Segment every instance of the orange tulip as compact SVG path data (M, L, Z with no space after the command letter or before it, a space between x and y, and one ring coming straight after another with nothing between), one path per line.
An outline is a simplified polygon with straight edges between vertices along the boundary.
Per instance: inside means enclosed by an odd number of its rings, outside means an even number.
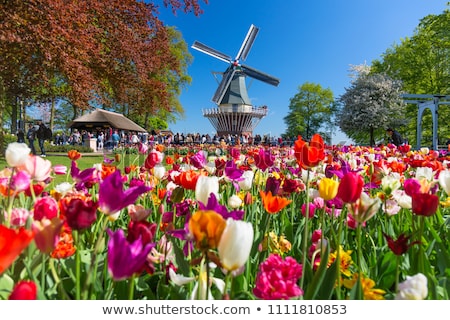
M202 250L211 249L217 248L223 232L226 226L226 221L221 215L214 211L210 210L200 210L193 214L189 221L189 230L194 238L196 243L196 247Z
M305 169L311 168L317 166L325 158L324 147L324 143L322 137L318 134L314 134L309 143L303 141L302 137L298 135L298 138L295 142L294 146L295 156L299 165Z
M192 170L182 172L180 175L177 176L176 183L183 187L184 188L190 190L195 190L196 184L198 179L200 175L200 173Z
M280 211L292 202L293 201L286 198L278 196L273 196L271 191L268 192L260 191L260 193L265 210L269 213L272 214L278 213Z
M69 152L68 150L68 155L69 159L74 160L72 161L78 160L82 156L80 152L76 150L70 150Z

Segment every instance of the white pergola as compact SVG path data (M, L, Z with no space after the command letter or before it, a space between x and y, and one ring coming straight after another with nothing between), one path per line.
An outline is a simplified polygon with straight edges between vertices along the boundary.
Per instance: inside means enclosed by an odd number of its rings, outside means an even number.
M426 94L404 94L402 96L406 103L417 104L418 109L417 122L417 149L421 148L422 132L422 118L423 114L426 109L430 109L432 115L433 129L432 148L437 151L438 147L438 109L439 105L450 105L450 95Z

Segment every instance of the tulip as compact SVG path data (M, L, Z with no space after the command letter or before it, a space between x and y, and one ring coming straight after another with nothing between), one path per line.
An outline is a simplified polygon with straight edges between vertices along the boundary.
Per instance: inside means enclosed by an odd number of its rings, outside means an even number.
M50 161L34 155L30 155L25 162L20 168L24 170L30 174L32 180L37 181L46 181L50 177L52 170L52 165Z
M277 196L272 196L272 194L270 191L267 193L263 191L260 191L260 195L265 209L269 214L274 214L279 212L280 211L292 202L292 200L283 197Z
M53 198L48 196L45 197L37 198L34 204L34 212L33 214L34 220L41 220L44 218L46 218L50 220L57 216L58 214L59 209L57 201Z
M144 185L139 185L131 187L124 191L123 188L123 180L120 171L116 170L102 181L99 187L98 199L99 209L104 213L108 215L112 215L131 204L134 204L140 195L150 190L151 188Z
M19 167L24 165L26 161L29 157L31 150L26 144L14 142L9 144L5 152L5 157L6 161L10 167Z
M439 198L437 195L426 193L417 193L412 195L412 210L415 214L423 216L431 216L435 214L437 210L439 203Z
M11 177L11 189L16 191L17 192L25 191L25 190L29 189L31 180L30 174L25 171L19 171Z
M228 206L232 208L232 209L236 209L240 207L241 206L243 201L242 200L239 196L234 194L228 200Z
M164 176L166 172L166 170L165 166L158 164L153 169L153 175L158 179L162 179Z
M399 239L395 240L386 234L384 232L383 234L388 244L389 249L396 255L401 256L399 255L405 254L412 245L419 243L419 241L416 241L409 243L410 236L405 236L405 234L401 234L398 238Z
M162 162L163 158L164 155L160 152L156 150L152 150L148 155L146 159L144 164L145 168L150 169L159 164Z
M50 220L46 218L39 221L33 221L32 228L35 234L35 239L36 247L43 253L48 254L52 252L55 248L59 240L60 231L61 231L64 221L56 217Z
M318 188L318 189L320 197L326 201L331 200L335 198L337 194L339 185L339 182L333 179L329 178L323 178L319 181Z
M404 282L400 283L398 287L398 291L395 297L396 300L423 300L428 296L427 278L421 272L413 276L406 276L406 280Z
M295 259L289 256L284 259L276 254L271 254L259 267L259 271L257 275L255 286L253 292L256 297L267 300L286 300L303 295L303 290L296 284L302 275L302 265L297 263Z
M37 288L36 284L32 281L22 280L17 283L14 288L12 292L8 298L10 300L36 300L37 298Z
M7 228L6 226L0 225L0 275L11 265L18 256L29 244L33 240L34 234L32 231L21 228L17 230Z
M362 192L363 187L364 183L363 179L361 175L355 172L347 172L342 178L339 184L337 195L344 203L354 203L359 199Z
M450 196L450 170L447 169L447 170L440 171L438 179L440 185L442 189L446 192L447 196Z
M274 164L274 159L275 157L271 154L270 150L267 150L263 148L260 148L258 152L259 153L254 154L253 157L256 167L262 171L264 171L268 168L273 166Z
M200 169L204 167L206 165L207 161L207 152L203 150L200 150L194 155L189 158L190 162L195 168Z
M359 223L363 223L370 219L374 215L378 212L382 204L381 200L378 198L371 198L366 192L362 192L359 199L355 203L348 204L350 212L355 220Z
M154 244L149 243L144 245L140 238L130 244L126 238L122 229L119 229L114 232L108 229L107 232L110 237L108 244L108 270L114 280L118 281L126 279L130 277L134 274L142 272L144 270L148 255L154 246Z
M317 206L312 203L309 203L309 206L308 213L309 211L308 218L313 218L315 213L316 207ZM306 217L306 214L307 204L303 203L305 204L302 204L301 211L303 216Z
M324 147L324 143L322 137L318 134L314 134L309 143L304 141L300 135L294 145L295 157L300 166L305 169L311 168L317 166L325 158Z
M239 182L238 180L238 184L241 190L247 191L251 189L253 184L253 182L254 172L251 170L248 170L244 171L241 177L242 178Z
M233 219L229 217L226 222L226 226L223 232L218 245L218 252L222 267L229 271L233 271L242 267L248 259L253 242L254 231L251 223Z
M97 212L98 204L90 199L88 199L81 197L68 197L61 199L60 204L61 211L61 215L65 217L68 225L75 230L80 230L85 229L91 226L95 221L97 217Z
M10 223L12 226L21 227L25 226L27 220L30 215L30 213L27 209L23 208L13 208L11 212L10 219ZM6 211L5 212L5 217L6 221L8 219L8 215Z
M82 156L80 152L76 150L69 150L68 153L68 158L72 160L73 161L79 160L78 159Z
M189 231L193 237L196 243L197 248L204 250L205 249L212 249L217 248L218 245L223 232L226 226L226 222L222 216L214 211L208 210L201 210L194 213L189 220Z
M199 175L195 188L195 194L196 200L203 203L203 204L207 204L209 198L211 194L214 194L218 199L219 191L219 182L218 177L214 176L209 177L201 175L200 177Z
M386 175L388 176L384 176L381 181L381 187L385 194L387 195L391 195L392 193L393 192L397 190L401 187L401 183L399 179L399 177L396 177L392 175Z
M67 166L63 165L54 165L53 167L53 171L54 173L59 175L63 175L67 174Z

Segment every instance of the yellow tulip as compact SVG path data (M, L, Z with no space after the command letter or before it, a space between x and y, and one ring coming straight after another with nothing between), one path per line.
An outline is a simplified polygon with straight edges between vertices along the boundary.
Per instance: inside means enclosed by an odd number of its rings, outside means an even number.
M319 183L318 186L320 197L324 199L326 201L331 200L335 198L337 194L339 185L339 182L333 179L329 178L322 178Z

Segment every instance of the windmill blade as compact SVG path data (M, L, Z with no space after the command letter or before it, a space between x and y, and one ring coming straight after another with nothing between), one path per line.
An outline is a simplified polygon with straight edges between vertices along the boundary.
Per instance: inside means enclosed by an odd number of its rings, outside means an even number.
M241 65L241 67L243 71L246 75L274 86L278 86L278 85L280 81L279 79L255 69L245 65Z
M197 41L194 41L193 45L191 46L192 48L202 52L209 55L226 62L229 63L233 60L230 56L223 53L208 46Z
M238 53L235 60L240 60L245 61L258 33L259 30L260 29L252 24L246 36Z
M228 89L236 71L235 69L231 69L229 68L223 75L222 79L213 97L212 101L216 103L219 106L227 90Z

